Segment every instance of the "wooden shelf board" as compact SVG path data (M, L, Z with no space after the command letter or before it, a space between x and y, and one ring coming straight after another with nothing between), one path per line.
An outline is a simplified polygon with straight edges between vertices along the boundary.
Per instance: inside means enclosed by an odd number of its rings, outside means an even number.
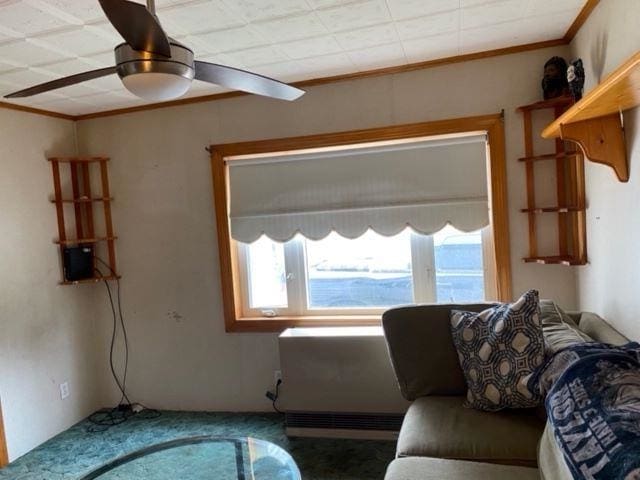
M565 207L545 207L529 208L521 209L521 212L526 213L560 213L581 212L586 210L582 207L570 206Z
M596 87L588 93L578 102L542 131L543 138L553 138L561 136L561 125L574 123L614 114L640 105L640 52L638 52L608 76Z
M527 257L522 260L526 263L551 264L557 264L569 266L581 265L585 265L586 262L577 258L565 256L541 256L537 257Z
M95 197L93 198L89 198L67 199L63 199L59 202L64 203L81 203L100 202L104 202L113 201L113 197ZM54 199L50 199L51 203L55 203L58 202Z
M122 278L120 275L109 275L111 276L98 277L94 277L86 279L79 280L73 281L67 281L67 280L59 282L60 285L73 285L91 283L96 283L105 280L114 280Z
M573 158L581 155L581 153L576 151L577 152L567 152L559 154L553 153L527 157L522 157L517 160L523 162L539 161L552 160L556 160L568 158Z
M51 162L70 163L85 163L98 162L109 161L109 157L103 157L97 156L95 157L51 157L47 160Z
M119 237L114 236L112 237L107 237L85 238L75 239L57 240L53 242L61 245L67 245L88 244L115 240Z
M517 111L528 111L546 109L554 108L560 106L571 106L574 102L573 97L565 96L539 101L532 104L521 106L517 108Z

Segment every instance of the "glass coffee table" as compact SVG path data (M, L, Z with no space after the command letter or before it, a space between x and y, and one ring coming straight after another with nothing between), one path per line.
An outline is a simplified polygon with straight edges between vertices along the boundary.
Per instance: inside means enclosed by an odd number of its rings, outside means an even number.
M210 436L200 436L174 440L153 445L134 452L112 461L84 476L81 480L123 480L127 479L174 480L301 480L301 474L292 457L280 447L269 442L248 437L242 438L233 438Z

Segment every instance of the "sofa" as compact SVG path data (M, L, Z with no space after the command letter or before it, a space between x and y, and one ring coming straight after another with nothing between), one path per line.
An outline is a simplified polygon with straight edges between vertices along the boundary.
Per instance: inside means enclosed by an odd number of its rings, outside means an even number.
M397 442L396 458L388 467L385 480L472 479L476 480L539 479L568 480L572 477L554 440L553 435L546 426L544 408L484 412L463 407L467 387L452 339L450 327L451 310L481 311L494 305L492 303L466 304L416 305L391 309L383 314L382 322L391 361L402 396L412 402L405 416ZM629 341L597 315L587 312L565 313L552 302L542 300L540 304L545 343L559 348L566 339L567 331L577 338L621 345Z

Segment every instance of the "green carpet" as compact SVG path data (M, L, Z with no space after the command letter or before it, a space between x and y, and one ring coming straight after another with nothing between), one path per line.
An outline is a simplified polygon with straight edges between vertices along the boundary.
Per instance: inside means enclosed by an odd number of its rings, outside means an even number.
M66 480L77 479L109 461L147 446L175 439L201 435L214 435L228 437L252 437L262 439L279 445L291 454L301 471L303 480L369 480L382 479L387 466L395 456L395 442L294 438L289 439L285 436L282 416L275 414L249 414L194 412L164 412L157 418L149 419L141 415L130 418L127 422L104 431L98 431L89 421L83 421L20 458L0 471L0 480Z

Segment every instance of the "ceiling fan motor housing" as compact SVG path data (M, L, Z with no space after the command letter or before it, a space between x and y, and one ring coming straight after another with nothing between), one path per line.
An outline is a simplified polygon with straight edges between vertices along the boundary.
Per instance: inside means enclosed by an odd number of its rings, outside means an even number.
M188 91L195 74L194 63L194 55L193 51L171 39L170 43L171 51L171 58L144 51L135 50L125 43L118 45L115 49L115 55L117 72L126 88L135 95L150 100L167 100L180 97Z

